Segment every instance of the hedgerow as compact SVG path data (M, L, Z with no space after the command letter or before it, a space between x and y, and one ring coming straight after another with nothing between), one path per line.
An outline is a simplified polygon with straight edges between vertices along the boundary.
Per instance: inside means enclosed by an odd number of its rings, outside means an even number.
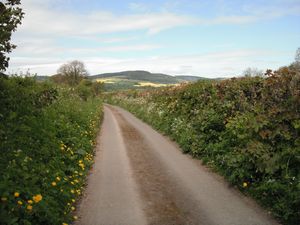
M67 224L77 218L72 216L76 206L76 201L81 194L87 172L93 161L93 150L95 146L95 140L102 114L102 102L98 97L81 98L76 89L67 87L56 87L48 83L39 83L32 78L13 77L9 78L1 77L0 82L0 196L0 224L16 224L20 225L41 224L48 225Z
M236 186L245 193L251 195L272 212L274 216L278 218L286 224L297 224L300 220L300 140L299 136L300 128L300 71L291 66L282 68L275 72L267 71L267 77L249 77L237 78L221 81L202 81L192 84L185 84L180 86L144 92L132 91L107 95L108 102L119 105L127 109L165 134L169 136L182 146L183 151L201 159L205 163L226 177L229 182Z

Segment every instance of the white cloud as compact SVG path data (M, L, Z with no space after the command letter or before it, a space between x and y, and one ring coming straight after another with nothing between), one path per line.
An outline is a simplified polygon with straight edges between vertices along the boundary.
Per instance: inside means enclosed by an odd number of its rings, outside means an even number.
M139 40L139 37L136 37L133 36L129 37L124 37L108 38L110 39L106 38L98 38L94 39L102 43L109 43L107 44L115 43L126 42Z
M114 14L110 12L98 10L83 14L79 14L71 11L63 11L56 9L49 10L47 6L47 1L41 5L39 1L27 0L23 0L23 7L26 14L23 23L18 32L21 33L30 33L49 34L59 36L73 35L78 36L92 35L94 34L118 32L128 31L145 30L152 34L170 28L193 23L194 19L190 17L164 12L120 15Z
M154 34L174 27L199 24L197 25L234 24L242 24L256 22L261 20L270 19L292 14L296 15L300 13L300 6L299 4L289 8L285 7L280 8L276 6L270 7L257 7L257 5L245 5L243 11L244 15L234 15L230 14L208 18L197 16L180 15L166 11L148 12L140 12L140 10L144 10L148 7L144 4L138 3L130 3L129 7L137 11L131 14L124 14L120 15L105 11L95 10L88 13L81 14L71 11L54 8L49 8L53 1L47 0L43 1L31 0L23 0L22 2L25 13L25 17L22 25L17 33L30 35L35 34L57 36L57 37L70 35L75 36L89 36L97 34L120 32L131 31L144 30L149 34ZM57 0L53 2L58 2L62 0Z
M246 67L256 67L260 69L267 69L266 65L272 69L276 69L281 66L280 62L265 60L272 56L277 55L281 56L287 54L284 52L280 52L256 50L240 50L238 51L214 52L198 55L187 55L168 57L162 57L130 58L126 59L116 58L87 58L83 59L87 67L91 74L95 74L128 70L147 70L153 72L159 72L174 75L181 74L196 75L208 77L230 77L239 75ZM31 69L29 70L33 73L44 74L54 74L59 66L60 65L73 59L61 60L59 61L53 58L48 58L42 59L38 58L34 59L30 58L18 58L14 60L14 71ZM253 62L253 58L258 59ZM32 61L36 62L34 64L30 63Z
M96 55L100 52L102 53L117 52L125 52L132 51L136 52L143 51L148 51L160 48L162 47L160 45L150 44L142 44L122 45L108 46L91 48L85 47L86 48L80 47L69 47L57 46L54 44L50 44L45 46L45 43L41 43L37 42L37 43L28 45L24 42L18 45L21 45L16 49L12 55L12 62L16 56L24 56L28 55L33 56L45 55L52 56L57 56L61 52L72 54L75 56L87 54L91 54Z
M171 12L167 10L152 12L148 11L147 6L133 2L130 6L134 13L124 14L119 15L111 12L97 10L87 13L81 14L52 6L56 3L64 2L64 0L22 0L22 6L26 13L22 24L13 36L13 43L19 45L11 56L10 71L25 70L29 67L33 73L53 75L60 64L73 59L66 56L73 54L75 58L83 59L87 55L91 55L84 60L91 73L111 72L123 70L132 70L141 69L156 72L163 72L173 74L185 74L215 76L226 76L240 73L246 67L257 67L264 69L267 64L274 68L278 67L279 63L270 60L266 62L261 58L263 54L270 58L279 53L247 50L211 53L200 55L188 55L164 57L151 55L147 57L122 59L118 56L114 58L99 58L99 52L110 53L140 51L148 51L164 47L158 44L149 42L151 36L163 31L181 26L199 26L204 25L208 26L226 24L246 24L289 15L296 15L300 13L300 5L293 1L294 7L263 7L245 6L243 10L244 14L235 15L229 14L207 18L199 16L190 16ZM83 44L92 41L99 41L99 46L88 47L72 45L66 42L70 37L84 40ZM139 36L122 36L119 32L140 32ZM142 34L148 34L147 44L142 42ZM110 38L100 36L108 33ZM257 62L250 61L255 58L259 61Z

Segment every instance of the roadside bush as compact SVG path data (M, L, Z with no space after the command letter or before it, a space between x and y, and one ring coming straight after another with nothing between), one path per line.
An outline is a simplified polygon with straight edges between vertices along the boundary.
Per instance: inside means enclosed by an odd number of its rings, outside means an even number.
M84 79L83 80L82 79L76 88L76 91L81 99L85 101L93 95L92 85L92 81L91 81Z
M0 78L0 193L1 200L0 209L0 224L33 225L37 224L54 225L68 224L73 220L72 213L75 209L76 201L81 194L87 172L93 161L93 151L96 135L102 115L102 104L100 98L89 98L83 99L75 89L70 88L56 87L48 83L38 83L32 78L11 77L7 79Z
M184 84L180 86L144 92L126 92L107 95L108 102L119 105L127 109L162 132L168 135L181 145L183 151L201 159L205 163L226 177L228 181L244 192L251 195L267 208L278 218L286 224L297 224L300 220L300 140L299 136L300 128L300 72L294 66L280 68L277 72L267 71L267 77L246 77L220 81L202 81L192 84Z

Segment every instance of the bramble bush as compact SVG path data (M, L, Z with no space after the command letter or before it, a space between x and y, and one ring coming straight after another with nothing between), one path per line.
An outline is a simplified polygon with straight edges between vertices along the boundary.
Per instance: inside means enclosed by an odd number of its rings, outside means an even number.
M99 97L83 96L75 88L56 86L50 83L39 83L33 78L9 77L11 78L0 77L0 198L0 224L36 225L34 224L55 225L67 224L76 219L73 215L78 197L81 195L86 175L93 161L93 150L95 146L95 140L102 116L102 103Z
M157 129L173 138L182 147L183 151L201 159L205 163L227 178L230 183L236 186L245 193L255 198L285 224L297 224L300 220L300 139L299 135L300 129L300 71L292 65L282 68L275 72L267 71L265 77L246 77L220 81L202 81L192 84L184 84L180 86L144 92L132 91L111 94L107 95L108 102L124 107Z

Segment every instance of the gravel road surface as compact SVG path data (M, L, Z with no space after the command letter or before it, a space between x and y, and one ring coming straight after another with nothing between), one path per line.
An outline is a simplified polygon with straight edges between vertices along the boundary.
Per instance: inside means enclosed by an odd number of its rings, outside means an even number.
M244 196L228 184L220 177L201 165L200 161L183 154L176 144L160 134L128 112L118 107L107 105L104 108L104 119L98 141L96 152L95 163L88 178L88 184L77 212L79 219L75 224L80 225L141 225L145 224L154 225L234 225L274 225L278 223L274 220L252 200Z

